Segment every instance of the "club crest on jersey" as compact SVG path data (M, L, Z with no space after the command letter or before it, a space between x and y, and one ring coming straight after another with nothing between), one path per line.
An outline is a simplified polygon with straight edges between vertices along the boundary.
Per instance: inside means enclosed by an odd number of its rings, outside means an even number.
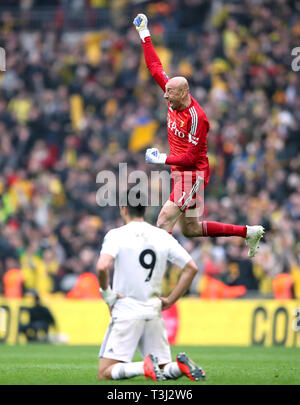
M185 133L179 130L178 129L175 121L172 121L169 117L168 120L168 124L167 122L168 127L174 134L175 135L181 138L183 138L185 137ZM181 121L181 122L185 123L182 121Z

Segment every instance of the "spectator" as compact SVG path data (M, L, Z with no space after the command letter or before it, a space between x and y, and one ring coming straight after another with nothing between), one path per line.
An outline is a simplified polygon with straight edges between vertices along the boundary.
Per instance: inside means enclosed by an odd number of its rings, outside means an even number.
M4 293L5 298L22 298L23 294L23 283L24 279L20 267L15 258L11 258L7 257L5 261L6 267L6 271L3 277Z
M19 333L23 333L26 337L29 342L48 342L49 338L48 333L51 326L56 329L57 327L56 322L50 310L45 306L41 304L39 296L36 294L34 297L34 306L29 309L29 314L30 318L28 324L22 325L21 323L19 326Z
M289 272L288 268L284 268L283 272L275 276L272 282L273 294L275 299L294 299L295 297L295 292L294 288L295 284L294 280L292 276Z

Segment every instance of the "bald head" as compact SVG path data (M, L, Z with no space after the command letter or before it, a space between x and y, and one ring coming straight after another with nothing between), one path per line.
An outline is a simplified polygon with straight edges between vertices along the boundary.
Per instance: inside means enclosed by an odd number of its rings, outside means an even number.
M169 79L168 83L175 88L179 89L180 90L188 90L189 88L188 82L186 78L182 76L177 76L170 79Z
M165 86L165 92L164 97L170 104L172 109L178 110L182 110L186 108L190 105L191 101L189 93L189 87L188 82L186 78L181 76L177 76L168 80Z

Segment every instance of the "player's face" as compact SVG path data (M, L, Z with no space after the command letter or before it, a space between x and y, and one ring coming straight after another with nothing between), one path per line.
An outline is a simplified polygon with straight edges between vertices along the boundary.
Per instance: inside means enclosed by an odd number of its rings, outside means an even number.
M170 85L167 84L166 87L164 95L164 98L169 102L172 109L175 110L181 105L183 97L183 91L174 86Z

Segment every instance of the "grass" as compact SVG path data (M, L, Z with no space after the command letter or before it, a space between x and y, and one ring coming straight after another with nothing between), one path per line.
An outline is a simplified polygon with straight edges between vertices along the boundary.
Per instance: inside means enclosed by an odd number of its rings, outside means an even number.
M98 354L99 347L93 346L75 346L31 344L14 346L0 345L0 385L149 385L158 385L153 381L146 381L143 376L127 380L98 382L97 377ZM216 347L174 346L172 349L173 359L179 351L184 351L195 361L203 367L207 375L207 382L194 382L185 377L160 383L160 385L249 385L300 385L300 348L272 347ZM136 355L134 361L140 361L140 356Z

